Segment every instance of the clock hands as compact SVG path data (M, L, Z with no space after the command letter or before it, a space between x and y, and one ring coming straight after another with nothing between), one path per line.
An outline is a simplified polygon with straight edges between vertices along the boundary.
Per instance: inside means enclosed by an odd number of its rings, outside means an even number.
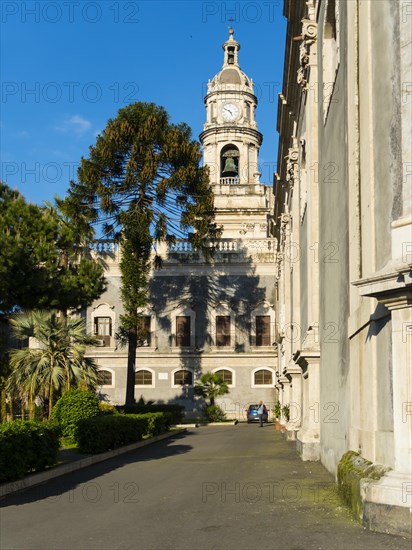
M238 106L234 104L228 103L222 107L222 115L225 120L235 120L238 115L239 115L239 111Z

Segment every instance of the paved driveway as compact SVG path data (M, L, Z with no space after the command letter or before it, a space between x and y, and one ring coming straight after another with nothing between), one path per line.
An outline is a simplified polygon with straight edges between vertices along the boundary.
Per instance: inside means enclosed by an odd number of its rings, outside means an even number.
M411 549L411 543L401 538L365 531L338 502L335 493L333 479L318 463L302 463L296 456L293 445L286 442L271 424L264 426L241 424L236 426L208 427L190 430L187 434L163 441L47 483L1 500L0 516L0 550L49 549L85 550L94 549L174 549L266 549L325 549L329 550L392 549Z

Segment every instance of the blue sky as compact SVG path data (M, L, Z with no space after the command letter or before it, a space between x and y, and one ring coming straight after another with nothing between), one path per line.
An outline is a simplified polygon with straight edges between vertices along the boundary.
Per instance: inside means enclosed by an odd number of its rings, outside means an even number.
M4 0L0 3L2 28L1 39L1 179L22 192L26 199L40 204L45 200L53 200L54 195L65 196L70 178L76 178L76 168L81 156L87 156L89 146L94 143L96 135L103 130L108 119L114 117L120 108L134 101L154 102L166 108L173 122L187 122L196 140L203 127L205 112L203 101L207 83L221 68L223 61L222 43L228 38L228 26L232 25L241 47L239 58L241 68L255 81L255 92L259 100L256 118L264 139L260 154L261 182L271 184L277 153L276 114L283 73L285 21L282 15L282 1L142 1L30 1L20 2Z

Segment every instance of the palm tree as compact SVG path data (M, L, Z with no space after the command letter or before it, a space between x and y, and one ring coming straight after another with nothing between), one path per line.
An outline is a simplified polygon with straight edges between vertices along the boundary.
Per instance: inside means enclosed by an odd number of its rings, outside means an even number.
M86 347L92 345L96 345L96 337L86 334L84 319L73 318L65 319L60 316L54 311L31 311L15 314L9 321L16 338L21 341L26 341L29 337L34 339L34 346L11 350L10 355L10 364L12 371L7 381L7 391L27 401L32 412L35 397L46 398L49 402L49 419L52 411L54 394L58 395L73 386L83 384L89 387L95 387L97 379L97 366L93 360L85 357Z
M215 398L229 393L229 388L227 384L221 377L218 373L207 372L201 376L200 380L200 384L197 384L194 389L195 394L209 399L211 406L215 404Z

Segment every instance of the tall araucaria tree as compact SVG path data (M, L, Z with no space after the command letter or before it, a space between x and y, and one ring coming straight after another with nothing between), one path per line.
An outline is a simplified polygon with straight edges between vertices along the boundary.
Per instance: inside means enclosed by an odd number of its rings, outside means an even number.
M173 242L176 237L186 237L196 248L204 248L207 239L216 237L219 232L214 223L214 204L207 169L200 167L201 155L199 144L192 139L190 128L185 124L171 124L166 110L154 104L137 102L121 109L115 119L109 120L105 129L90 149L89 158L82 158L78 174L78 182L71 184L69 200L77 204L78 211L89 212L95 220L103 223L104 235L115 238L120 244L122 251L121 267L124 314L121 318L121 333L126 334L128 345L128 360L126 394L126 404L134 403L134 381L136 357L142 310L147 302L148 277L151 264L151 256L154 242Z

